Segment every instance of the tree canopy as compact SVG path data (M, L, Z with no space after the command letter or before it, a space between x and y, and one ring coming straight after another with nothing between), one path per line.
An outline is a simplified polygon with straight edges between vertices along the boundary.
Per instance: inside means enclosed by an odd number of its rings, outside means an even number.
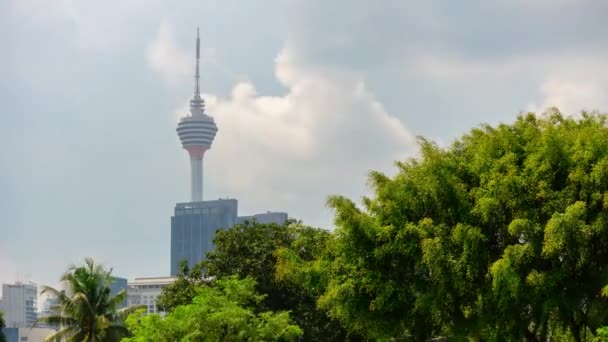
M288 312L272 312L268 311L256 313L255 309L265 296L255 292L255 281L249 277L240 280L234 276L222 279L214 280L210 286L201 286L197 288L197 293L191 304L177 306L164 318L156 314L144 316L144 309L129 316L126 322L133 336L122 340L126 342L139 342L156 341L161 342L190 341L294 341L302 332L298 326L292 323Z
M293 219L283 225L250 223L246 222L224 231L218 231L214 239L215 249L209 253L204 266L210 276L222 277L235 275L254 278L258 284L257 290L266 296L260 309L265 310L290 310L295 321L304 331L303 339L307 341L328 341L358 339L346 331L338 322L330 317L327 311L317 308L318 293L310 292L299 284L289 282L277 274L277 255L290 251L301 258L311 261L331 234L326 230L305 226Z
M330 237L330 233L324 230L305 226L293 219L283 225L271 224L260 224L256 222L248 222L236 225L230 229L218 231L214 239L215 249L207 255L207 260L190 269L184 264L176 282L166 287L157 300L157 304L169 311L180 305L191 303L199 288L214 278L220 279L236 275L241 279L250 277L256 281L256 291L265 296L254 309L255 312L289 310L295 322L303 329L303 341L328 341L353 339L354 335L348 333L336 320L331 318L326 311L317 308L318 293L312 292L298 284L277 275L277 254L282 253L292 253L306 260L311 260L325 245L325 241Z
M197 294L197 289L208 283L208 281L203 274L201 265L196 265L190 269L187 261L183 260L180 265L180 270L175 281L163 288L160 295L156 298L156 305L159 311L169 312L178 306L192 303Z
M541 118L532 114L522 115L512 124L477 127L445 149L420 138L420 157L397 163L398 173L391 177L375 171L370 174L371 197L363 199L363 209L342 196L332 196L328 202L335 212L336 228L320 256L308 261L292 253L280 254L281 274L320 293L318 304L349 329L373 339L391 338L421 340L442 336L480 340L543 340L561 333L578 342L608 321L608 302L601 294L601 288L608 283L608 131L605 115L583 113L581 118L566 118L553 109Z

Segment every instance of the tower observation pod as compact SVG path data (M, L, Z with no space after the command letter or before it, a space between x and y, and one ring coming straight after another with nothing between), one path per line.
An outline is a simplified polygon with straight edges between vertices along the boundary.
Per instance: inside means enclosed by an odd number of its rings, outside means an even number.
M197 28L196 51L195 78L195 84L194 95L190 102L190 114L180 119L176 130L183 147L189 153L191 165L191 202L199 202L203 200L203 158L206 151L210 148L218 130L213 118L205 113L205 103L200 94L199 82L200 38Z

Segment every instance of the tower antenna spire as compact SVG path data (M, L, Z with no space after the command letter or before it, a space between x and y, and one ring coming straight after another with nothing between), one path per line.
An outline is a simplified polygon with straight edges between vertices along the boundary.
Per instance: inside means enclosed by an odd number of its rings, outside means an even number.
M200 77L199 67L200 61L200 37L199 28L197 27L196 47L195 60L195 74L194 76L195 80L194 95L190 102L190 109L191 115L203 115L205 110L205 104L204 100L201 96L200 91L200 83L199 85Z
M200 50L200 42L199 29L197 26L196 52L196 59L195 80L195 95L194 93L195 98L201 97L200 96L199 80L200 78L199 70Z

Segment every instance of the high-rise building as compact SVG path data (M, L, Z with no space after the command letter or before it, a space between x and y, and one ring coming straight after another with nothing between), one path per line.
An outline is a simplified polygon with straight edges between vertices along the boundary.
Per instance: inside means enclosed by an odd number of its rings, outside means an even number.
M4 312L4 318L6 326L10 328L32 327L37 319L37 284L30 282L17 282L14 284L2 284L2 293L3 295L0 310Z
M146 306L147 312L145 313L157 313L159 312L156 307L156 299L160 294L163 288L175 281L176 277L156 277L154 278L136 278L132 281L128 283L127 291L128 295L128 307L139 306Z
M218 130L213 118L205 112L205 103L200 94L199 78L200 39L197 31L196 48L195 77L194 95L190 102L190 113L181 119L177 127L177 133L184 149L189 153L191 168L191 202L176 204L174 215L171 218L171 276L178 275L180 262L185 259L191 267L205 258L207 252L213 248L213 236L218 229L227 229L240 222L249 221L257 221L261 223L268 223L272 222L282 224L287 220L287 213L268 213L238 218L238 204L236 199L222 199L210 201L203 201L203 155L210 148Z
M213 248L212 243L213 237L217 229L226 229L231 227L236 223L237 213L237 199L220 199L213 201L207 201L184 203L178 203L175 208L175 213L171 220L171 275L174 276L178 274L181 261L185 259L190 267L203 260L207 252Z
M281 212L270 212L248 216L238 216L238 201L234 199L219 199L217 200L196 202L178 203L175 208L174 216L171 217L171 275L175 276L179 273L182 260L187 261L189 266L193 266L205 258L207 252L213 249L212 241L215 233L218 229L227 229L237 224L247 222L255 222L263 224L270 223L282 224L286 222L289 214Z

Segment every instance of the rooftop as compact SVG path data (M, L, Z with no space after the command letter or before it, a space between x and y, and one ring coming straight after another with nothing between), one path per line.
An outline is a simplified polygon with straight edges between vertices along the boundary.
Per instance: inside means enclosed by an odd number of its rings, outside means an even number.
M215 207L219 205L226 204L232 204L237 202L237 199L229 199L231 198L221 199L221 198L217 200L209 200L197 202L187 202L177 203L176 205L176 209L181 209L202 208L206 208Z
M170 284L175 281L178 277L148 277L144 278L136 278L132 281L129 281L128 284L129 286L136 285L143 285L164 284Z

